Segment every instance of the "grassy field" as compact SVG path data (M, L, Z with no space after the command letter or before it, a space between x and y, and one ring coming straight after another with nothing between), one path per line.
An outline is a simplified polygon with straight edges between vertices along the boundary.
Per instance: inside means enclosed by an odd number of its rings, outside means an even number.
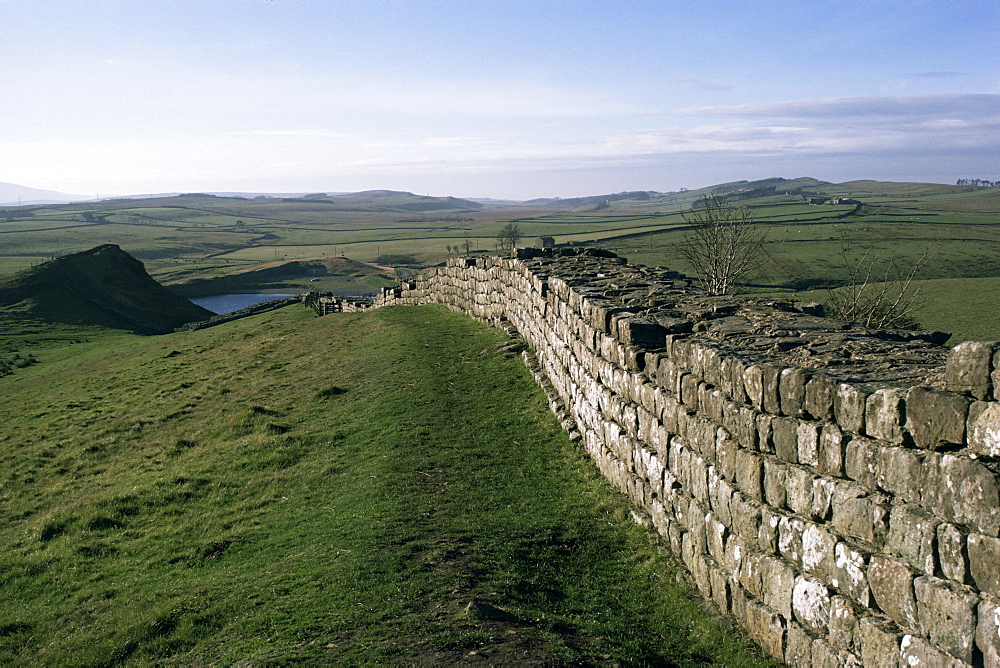
M5 335L39 362L0 379L0 543L0 665L195 665L250 662L369 665L392 661L429 665L461 662L626 665L765 665L732 629L705 613L645 532L566 437L519 359L503 353L501 334L441 307L399 308L318 318L305 308L293 307L199 332L145 338L97 329L52 328L21 322Z
M703 195L726 191L751 208L757 221L769 225L768 258L754 277L750 289L758 291L798 291L833 287L846 279L850 260L872 244L888 249L902 266L913 262L929 248L935 255L923 270L922 278L944 281L928 291L924 319L934 323L967 295L947 291L982 288L987 283L955 281L1000 277L1000 189L945 185L860 181L834 185L807 178L726 184L694 191L616 198L480 205L394 193L372 193L322 199L245 199L191 195L164 199L126 200L44 207L15 207L0 211L0 273L17 271L53 254L82 250L101 243L116 243L143 261L153 276L169 285L212 274L223 274L271 262L318 257L346 257L371 264L380 255L407 254L424 266L444 261L450 249L468 246L474 251L495 251L498 229L516 220L528 246L535 236L553 236L558 244L601 244L637 263L691 272L678 247L686 232L685 214ZM975 325L962 331L1000 332L1000 299L979 293L976 300L989 306L958 319ZM809 204L808 200L834 195L848 196L861 203ZM453 209L419 210L428 203Z

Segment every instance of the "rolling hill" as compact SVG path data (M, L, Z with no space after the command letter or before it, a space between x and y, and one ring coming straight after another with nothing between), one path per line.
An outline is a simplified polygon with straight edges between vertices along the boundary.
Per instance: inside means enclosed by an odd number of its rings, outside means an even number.
M150 277L141 263L116 245L107 244L83 252L65 256L0 279L0 316L32 319L71 324L95 325L147 334L166 333L187 322L208 319L212 313L169 291Z

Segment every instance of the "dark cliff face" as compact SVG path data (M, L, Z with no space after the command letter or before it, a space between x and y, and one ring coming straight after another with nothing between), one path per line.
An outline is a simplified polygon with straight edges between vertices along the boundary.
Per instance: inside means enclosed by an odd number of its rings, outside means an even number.
M41 320L74 324L95 325L147 334L167 333L187 322L210 318L212 313L167 290L148 275L143 264L115 245L107 244L86 251L62 257L0 280L0 313Z

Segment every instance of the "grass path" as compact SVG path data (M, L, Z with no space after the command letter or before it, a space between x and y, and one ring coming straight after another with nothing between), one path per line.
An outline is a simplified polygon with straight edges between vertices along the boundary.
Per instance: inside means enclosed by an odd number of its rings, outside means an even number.
M110 338L104 357L91 352L76 365L42 363L0 383L0 600L0 665L231 664L418 664L765 665L731 628L705 613L643 530L632 523L623 500L608 489L563 433L519 359L503 356L501 334L441 307L420 307L315 318L305 309L287 309L199 332L126 342Z

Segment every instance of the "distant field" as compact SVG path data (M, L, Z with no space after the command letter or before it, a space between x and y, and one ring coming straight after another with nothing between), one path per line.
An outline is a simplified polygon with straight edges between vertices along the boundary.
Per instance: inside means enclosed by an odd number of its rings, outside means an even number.
M829 288L845 280L850 259L843 260L845 245L852 259L872 243L887 250L902 265L912 264L928 248L935 254L921 275L930 279L1000 278L1000 189L942 185L861 181L835 185L808 179L727 184L695 191L616 199L561 200L521 205L502 204L462 209L420 210L430 199L404 194L365 194L324 200L242 199L196 196L143 200L121 200L79 205L10 208L0 211L0 274L14 272L48 256L83 250L102 243L115 243L145 262L149 272L162 281L174 284L202 274L221 274L257 263L312 257L346 257L368 263L380 255L410 255L423 265L436 264L466 245L473 251L495 251L497 231L508 222L517 221L526 246L537 236L552 236L557 243L601 245L642 264L691 272L678 248L688 228L683 214L706 193L728 190L753 210L756 220L769 225L768 260L751 279L755 290ZM945 283L929 297L931 311L946 309L960 283ZM809 204L807 200L828 195L848 196L861 203ZM438 199L433 206L472 206Z

